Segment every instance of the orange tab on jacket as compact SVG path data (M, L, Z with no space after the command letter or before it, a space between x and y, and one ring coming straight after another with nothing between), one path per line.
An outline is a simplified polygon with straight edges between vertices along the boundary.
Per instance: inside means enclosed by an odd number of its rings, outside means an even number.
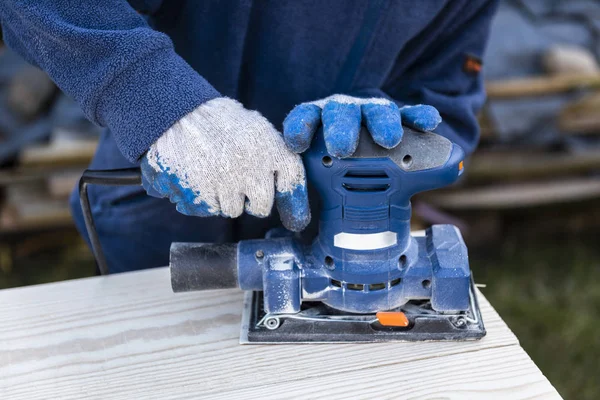
M476 75L480 73L482 69L482 60L474 55L468 54L466 55L465 56L465 60L463 64L463 71L471 75Z

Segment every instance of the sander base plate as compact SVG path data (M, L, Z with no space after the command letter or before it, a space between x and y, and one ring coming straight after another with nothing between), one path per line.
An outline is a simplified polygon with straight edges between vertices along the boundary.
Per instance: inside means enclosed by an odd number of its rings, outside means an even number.
M263 310L263 292L246 292L245 297L240 336L240 344L267 344L377 342L408 341L455 341L476 340L482 338L486 333L476 296L473 281L471 281L470 296L470 306L467 311L450 313L439 313L432 309L429 301L412 301L395 310L403 312L409 320L408 327L393 327L381 325L374 314L366 315L345 313L317 302L302 304L302 310L296 314L267 315Z

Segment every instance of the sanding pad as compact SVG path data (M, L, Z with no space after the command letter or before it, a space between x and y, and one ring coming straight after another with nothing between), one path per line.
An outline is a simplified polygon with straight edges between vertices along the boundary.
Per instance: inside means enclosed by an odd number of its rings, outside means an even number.
M374 314L369 315L349 314L335 310L321 303L304 303L299 314L266 315L263 309L263 299L262 292L246 292L241 327L240 344L329 343L412 341L453 341L476 340L482 338L486 333L477 300L473 282L471 282L470 295L470 306L468 310L460 313L438 313L432 309L429 301L412 301L394 311L403 312L408 319L408 327L382 326Z

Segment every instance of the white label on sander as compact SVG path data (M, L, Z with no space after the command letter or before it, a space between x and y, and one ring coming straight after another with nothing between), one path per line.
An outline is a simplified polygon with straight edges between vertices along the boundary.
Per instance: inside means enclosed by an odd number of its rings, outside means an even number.
M384 232L369 234L357 234L342 232L334 236L334 246L337 247L352 250L374 250L393 246L397 244L397 236L396 232L386 231Z

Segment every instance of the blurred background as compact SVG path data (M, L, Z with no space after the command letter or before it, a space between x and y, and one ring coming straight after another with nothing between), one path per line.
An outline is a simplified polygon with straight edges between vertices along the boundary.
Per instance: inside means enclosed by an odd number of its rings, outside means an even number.
M565 398L600 399L600 204L600 5L597 1L502 0L496 17L484 65L488 101L480 116L482 135L481 146L468 162L465 179L452 188L425 194L414 200L415 230L433 223L455 223L466 237L476 281L487 286L481 289L518 337L523 347ZM73 226L66 199L92 157L100 131L83 117L77 105L59 91L44 73L31 66L2 45L0 49L0 289L95 275L93 256Z

